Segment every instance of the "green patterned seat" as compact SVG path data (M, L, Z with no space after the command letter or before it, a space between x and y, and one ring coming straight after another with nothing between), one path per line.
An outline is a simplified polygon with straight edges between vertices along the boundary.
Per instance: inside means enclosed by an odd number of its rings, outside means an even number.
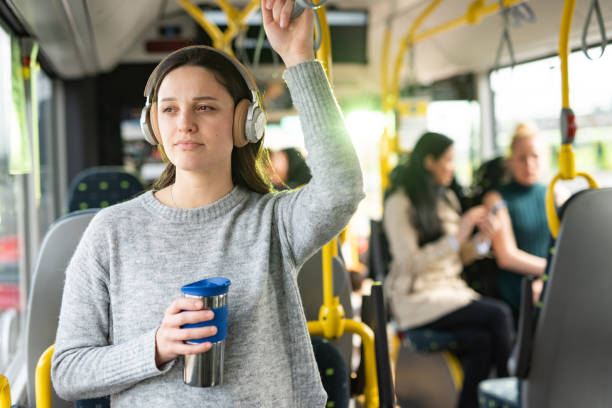
M104 166L100 167L94 167L80 172L73 180L69 188L68 207L68 212L93 208L104 208L109 206L132 198L144 190L143 184L136 176L131 173L127 172L124 168L115 166Z

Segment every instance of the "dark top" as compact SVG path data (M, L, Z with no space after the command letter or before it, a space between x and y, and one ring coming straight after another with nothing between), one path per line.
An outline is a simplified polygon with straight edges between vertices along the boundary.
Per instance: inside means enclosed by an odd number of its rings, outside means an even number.
M498 190L506 204L511 220L516 243L518 248L530 254L541 257L546 258L550 238L550 234L547 223L545 202L546 186L539 184L525 186L513 181ZM515 313L518 313L520 305L522 274L506 270L500 270L497 276L497 287L500 297L510 305Z

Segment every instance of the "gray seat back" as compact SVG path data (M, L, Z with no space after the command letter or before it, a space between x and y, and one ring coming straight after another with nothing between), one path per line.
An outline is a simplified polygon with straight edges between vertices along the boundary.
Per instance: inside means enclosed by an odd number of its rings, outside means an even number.
M556 242L554 255L551 261L548 284L534 339L530 373L523 385L522 406L530 408L563 407L609 407L612 402L612 388L609 383L612 376L611 352L612 336L612 321L610 314L612 303L610 292L612 288L612 189L586 191L572 200L565 210L561 229Z
M322 268L322 251L318 250L302 267L298 275L298 284L306 318L309 322L318 320L319 312L320 308L323 303ZM344 309L346 318L351 320L354 316L350 298L352 289L349 275L342 260L335 256L332 261L334 266L332 267L334 296L340 297L340 303ZM352 372L351 362L352 352L352 333L345 332L339 339L332 340L331 343L336 347L343 357L347 365L348 373Z
M85 229L98 210L86 210L72 213L60 218L49 229L41 245L35 268L28 302L26 322L26 348L27 382L29 406L35 406L35 371L38 360L45 349L55 342L55 338L65 278L65 270L78 244ZM71 407L75 404L63 401L53 393L53 408Z

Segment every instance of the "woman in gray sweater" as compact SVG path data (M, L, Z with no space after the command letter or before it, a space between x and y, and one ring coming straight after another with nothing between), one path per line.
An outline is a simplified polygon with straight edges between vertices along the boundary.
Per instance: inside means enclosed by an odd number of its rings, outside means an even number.
M53 383L58 395L69 400L111 395L112 406L285 407L323 407L326 400L314 358L296 282L298 268L346 225L363 196L362 178L357 158L321 64L315 61L312 49L313 14L308 10L296 20L288 20L293 2L286 0L266 0L261 7L268 38L287 66L284 76L301 119L312 180L301 190L271 194L259 168L262 145L257 126L243 137L235 116L243 99L257 100L252 84L229 58L204 47L192 47L175 52L159 64L149 80L151 105L147 104L152 134L148 137L161 146L170 163L153 190L127 202L101 210L90 223L68 267L52 368ZM205 389L183 384L183 355L207 352L211 343L187 344L186 340L212 336L216 328L181 329L181 325L212 319L212 312L203 310L193 299L181 299L180 286L212 276L224 276L231 280L223 385Z

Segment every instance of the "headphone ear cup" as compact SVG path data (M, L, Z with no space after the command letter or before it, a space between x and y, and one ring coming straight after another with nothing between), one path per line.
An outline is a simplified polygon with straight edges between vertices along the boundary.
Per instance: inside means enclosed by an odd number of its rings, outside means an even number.
M160 135L158 120L157 105L158 104L155 103L151 104L149 115L149 119L150 127L153 133L153 135L156 141L155 145L160 144L162 143L161 134Z
M152 145L156 145L157 143L153 130L151 126L149 115L150 115L150 110L151 106L147 105L141 110L140 126L145 140Z
M245 132L245 128L248 112L251 103L248 99L243 99L239 101L235 108L233 127L233 138L234 146L239 147L243 147L248 144Z

